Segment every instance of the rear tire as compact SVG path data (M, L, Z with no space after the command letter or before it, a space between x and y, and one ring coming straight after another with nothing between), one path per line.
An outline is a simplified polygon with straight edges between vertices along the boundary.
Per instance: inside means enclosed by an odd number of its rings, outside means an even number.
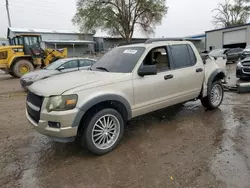
M25 74L29 72L31 72L35 69L34 68L33 64L29 61L25 59L21 59L17 61L16 61L13 66L12 69L12 71L10 72L12 72L14 76L19 78L23 76Z
M124 129L124 121L120 113L114 109L108 108L101 110L91 116L87 124L83 134L81 137L81 144L82 146L86 146L88 150L97 155L102 155L107 153L111 151L116 148L116 147L119 143L123 135Z
M202 105L209 110L212 110L218 108L221 104L223 100L224 94L224 90L222 85L220 81L215 81L212 85L211 89L206 97L202 98L201 101Z

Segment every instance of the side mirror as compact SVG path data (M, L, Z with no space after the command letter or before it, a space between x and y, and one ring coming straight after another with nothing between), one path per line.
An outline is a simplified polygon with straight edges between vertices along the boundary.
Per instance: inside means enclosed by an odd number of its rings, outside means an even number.
M138 71L138 75L140 76L151 75L155 75L157 74L157 70L156 65L144 65L140 67Z
M62 65L61 67L58 67L57 70L60 71L64 70L65 69Z

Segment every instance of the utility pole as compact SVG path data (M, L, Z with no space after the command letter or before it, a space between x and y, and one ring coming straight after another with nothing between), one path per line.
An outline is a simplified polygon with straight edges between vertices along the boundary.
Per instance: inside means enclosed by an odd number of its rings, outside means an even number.
M11 22L9 10L9 4L8 0L6 0L6 8L7 12L8 20L9 27L11 27Z

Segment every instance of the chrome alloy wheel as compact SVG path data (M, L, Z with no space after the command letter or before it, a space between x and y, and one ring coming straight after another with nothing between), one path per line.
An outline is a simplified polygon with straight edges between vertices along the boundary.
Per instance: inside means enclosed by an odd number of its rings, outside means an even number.
M221 102L223 95L222 97L223 93L222 88L219 84L215 84L217 85L214 85L211 91L211 96L210 94L211 100L211 104L214 106L218 106Z
M116 142L119 136L120 132L120 123L116 116L110 114L106 114L98 119L93 127L92 132L92 140L95 146L99 149L105 150L113 146Z

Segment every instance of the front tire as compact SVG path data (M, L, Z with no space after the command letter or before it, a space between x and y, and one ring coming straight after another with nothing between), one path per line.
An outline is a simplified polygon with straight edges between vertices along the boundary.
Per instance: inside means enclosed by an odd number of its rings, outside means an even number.
M86 146L90 151L97 155L102 155L107 153L111 151L116 148L116 147L119 143L123 135L124 131L124 121L120 113L114 109L108 108L100 111L93 115L90 119L89 123L87 124L81 139L81 144Z
M211 89L206 97L202 98L201 101L202 105L209 110L215 109L219 107L221 104L223 100L224 94L224 90L222 85L220 81L215 81L212 85Z
M25 59L21 59L17 61L16 61L12 68L12 69L11 73L12 72L14 76L19 78L23 76L25 74L29 72L31 72L35 69L34 68L33 64L29 61Z

